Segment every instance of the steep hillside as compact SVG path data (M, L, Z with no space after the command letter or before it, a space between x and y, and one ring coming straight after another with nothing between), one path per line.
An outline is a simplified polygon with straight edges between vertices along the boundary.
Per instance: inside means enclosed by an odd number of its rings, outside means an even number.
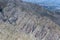
M1 16L0 14L0 40L60 40L60 27L56 22L52 21L57 19L53 14L53 13L45 9L44 7L36 5L37 4L34 4L23 2L19 0L10 0L9 2L8 0L7 6L4 7L2 12L0 12ZM11 1L13 2L10 2Z

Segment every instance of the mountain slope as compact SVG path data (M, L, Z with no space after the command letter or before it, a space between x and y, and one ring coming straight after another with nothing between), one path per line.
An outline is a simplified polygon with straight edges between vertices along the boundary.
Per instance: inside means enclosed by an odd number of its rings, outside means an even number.
M20 0L15 0L17 1L14 1L11 3L8 2L7 6L5 7L4 8L2 13L1 11L1 16L2 18L0 20L0 40L59 40L60 38L60 26L53 21L52 19L56 19L57 18L53 16L53 13L52 13L41 6L39 6L35 4L28 3L24 2L20 2ZM13 0L9 0L11 1ZM3 16L2 14L3 12ZM8 5L9 4L11 5Z

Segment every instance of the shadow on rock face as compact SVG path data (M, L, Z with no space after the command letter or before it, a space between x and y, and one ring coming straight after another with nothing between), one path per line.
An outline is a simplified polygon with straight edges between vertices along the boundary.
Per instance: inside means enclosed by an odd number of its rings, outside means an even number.
M12 24L13 22L10 21L14 21L15 22L16 18L12 17L12 19L11 19L11 16L14 16L15 13L15 8L13 7L14 6L14 2L12 2L12 0L11 1L10 0L0 0L0 12L2 17L0 17L2 19L3 22L6 22L8 19L10 24ZM11 2L11 3L10 3ZM10 19L11 19L11 20Z
M0 8L0 12L2 12L2 10L4 9Z
M3 12L4 9L7 5L8 1L6 0L0 0L0 11L2 18L1 18L5 23L6 19L4 17L4 10Z

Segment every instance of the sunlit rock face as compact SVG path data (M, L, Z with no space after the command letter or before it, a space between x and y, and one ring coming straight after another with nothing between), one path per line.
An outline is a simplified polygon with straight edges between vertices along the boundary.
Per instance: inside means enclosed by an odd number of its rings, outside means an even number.
M9 0L6 2L8 3L4 5L6 6L2 5L3 7L1 12L0 10L0 40L60 40L60 24L59 26L56 22L52 21L58 19L52 14L55 14L45 9L44 7L40 6L39 6L35 4L24 2L23 2L20 0ZM2 0L2 1L3 1L4 0Z

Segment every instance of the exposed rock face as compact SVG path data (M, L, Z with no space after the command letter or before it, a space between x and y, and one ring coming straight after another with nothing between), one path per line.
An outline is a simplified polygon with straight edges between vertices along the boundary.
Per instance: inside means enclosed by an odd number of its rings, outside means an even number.
M26 3L19 0L8 0L7 7L6 5L3 9L3 12L0 12L0 40L60 40L60 26L54 22L53 23L52 19L56 19L50 11L48 11L41 6L35 5L37 4Z

